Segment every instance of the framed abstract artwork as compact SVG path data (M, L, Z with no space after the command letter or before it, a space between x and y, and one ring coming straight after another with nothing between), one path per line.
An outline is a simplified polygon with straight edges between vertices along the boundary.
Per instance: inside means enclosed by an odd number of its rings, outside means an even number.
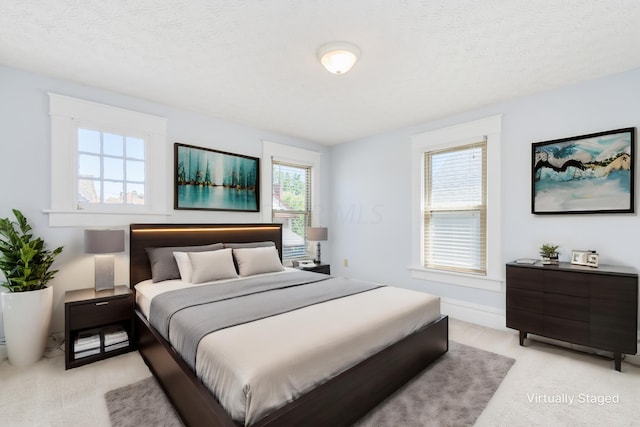
M532 143L531 212L535 214L587 214L610 213L634 213L635 152L635 128L620 129L561 139Z
M174 147L175 169L174 192L174 209L210 210L259 212L259 181L260 177L259 164L259 158L176 143Z

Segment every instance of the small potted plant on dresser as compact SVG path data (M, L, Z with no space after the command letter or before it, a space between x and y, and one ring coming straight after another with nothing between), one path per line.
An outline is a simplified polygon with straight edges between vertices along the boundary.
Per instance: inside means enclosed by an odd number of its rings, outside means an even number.
M46 249L45 242L40 238L36 238L30 233L32 229L24 215L18 210L13 210L16 221L0 217L0 269L6 278L0 284L8 290L0 294L3 312L5 336L9 361L13 366L27 366L39 360L43 355L49 333L52 312L53 288L46 285L58 271L50 269L56 257L64 247L59 247L51 251Z
M558 258L558 254L557 249L560 246L546 243L541 246L540 251L541 258L542 260L542 264L548 265L559 264Z

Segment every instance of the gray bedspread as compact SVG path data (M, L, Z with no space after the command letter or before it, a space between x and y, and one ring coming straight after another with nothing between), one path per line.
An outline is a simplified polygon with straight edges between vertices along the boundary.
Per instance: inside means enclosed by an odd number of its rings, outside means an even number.
M334 277L312 272L299 271L286 274L244 278L236 281L167 292L157 296L153 299L150 306L149 321L160 334L170 342L190 367L195 370L197 346L203 337L218 330L284 313L304 307L382 287L381 285Z

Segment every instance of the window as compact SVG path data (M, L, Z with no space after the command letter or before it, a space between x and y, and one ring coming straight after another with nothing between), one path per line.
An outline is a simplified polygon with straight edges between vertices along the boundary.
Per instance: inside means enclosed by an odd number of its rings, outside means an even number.
M142 220L136 215L167 215L166 177L166 119L129 110L50 93L51 133L51 209L47 211L50 215L50 226L102 226L122 225Z
M481 274L486 274L486 142L424 153L424 249L423 264L425 268L430 268Z
M283 258L287 259L294 258L301 258L306 256L306 228L311 226L311 167L285 163L274 160L272 164L272 186L272 200L273 204L272 217L273 223L283 223Z
M262 182L272 182L271 186L263 185L261 197L262 202L263 222L283 223L283 259L309 258L306 236L306 228L312 226L320 226L319 220L320 168L321 153L291 146L263 141L263 163L266 167L261 168ZM311 250L316 251L314 246Z
M78 200L79 207L88 204L145 205L145 141L141 138L105 132L93 129L78 128L77 134L78 144L78 172L77 176Z
M463 286L499 291L502 287L502 259L500 249L500 160L501 115L423 133L412 137L412 180L413 184L412 235L412 277Z

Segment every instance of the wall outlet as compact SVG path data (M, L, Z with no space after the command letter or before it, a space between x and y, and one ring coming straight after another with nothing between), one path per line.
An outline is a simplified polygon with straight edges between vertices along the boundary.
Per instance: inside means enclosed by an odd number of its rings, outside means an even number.
M343 262L343 266L346 268L348 268L349 264L349 262L347 258L344 258Z

